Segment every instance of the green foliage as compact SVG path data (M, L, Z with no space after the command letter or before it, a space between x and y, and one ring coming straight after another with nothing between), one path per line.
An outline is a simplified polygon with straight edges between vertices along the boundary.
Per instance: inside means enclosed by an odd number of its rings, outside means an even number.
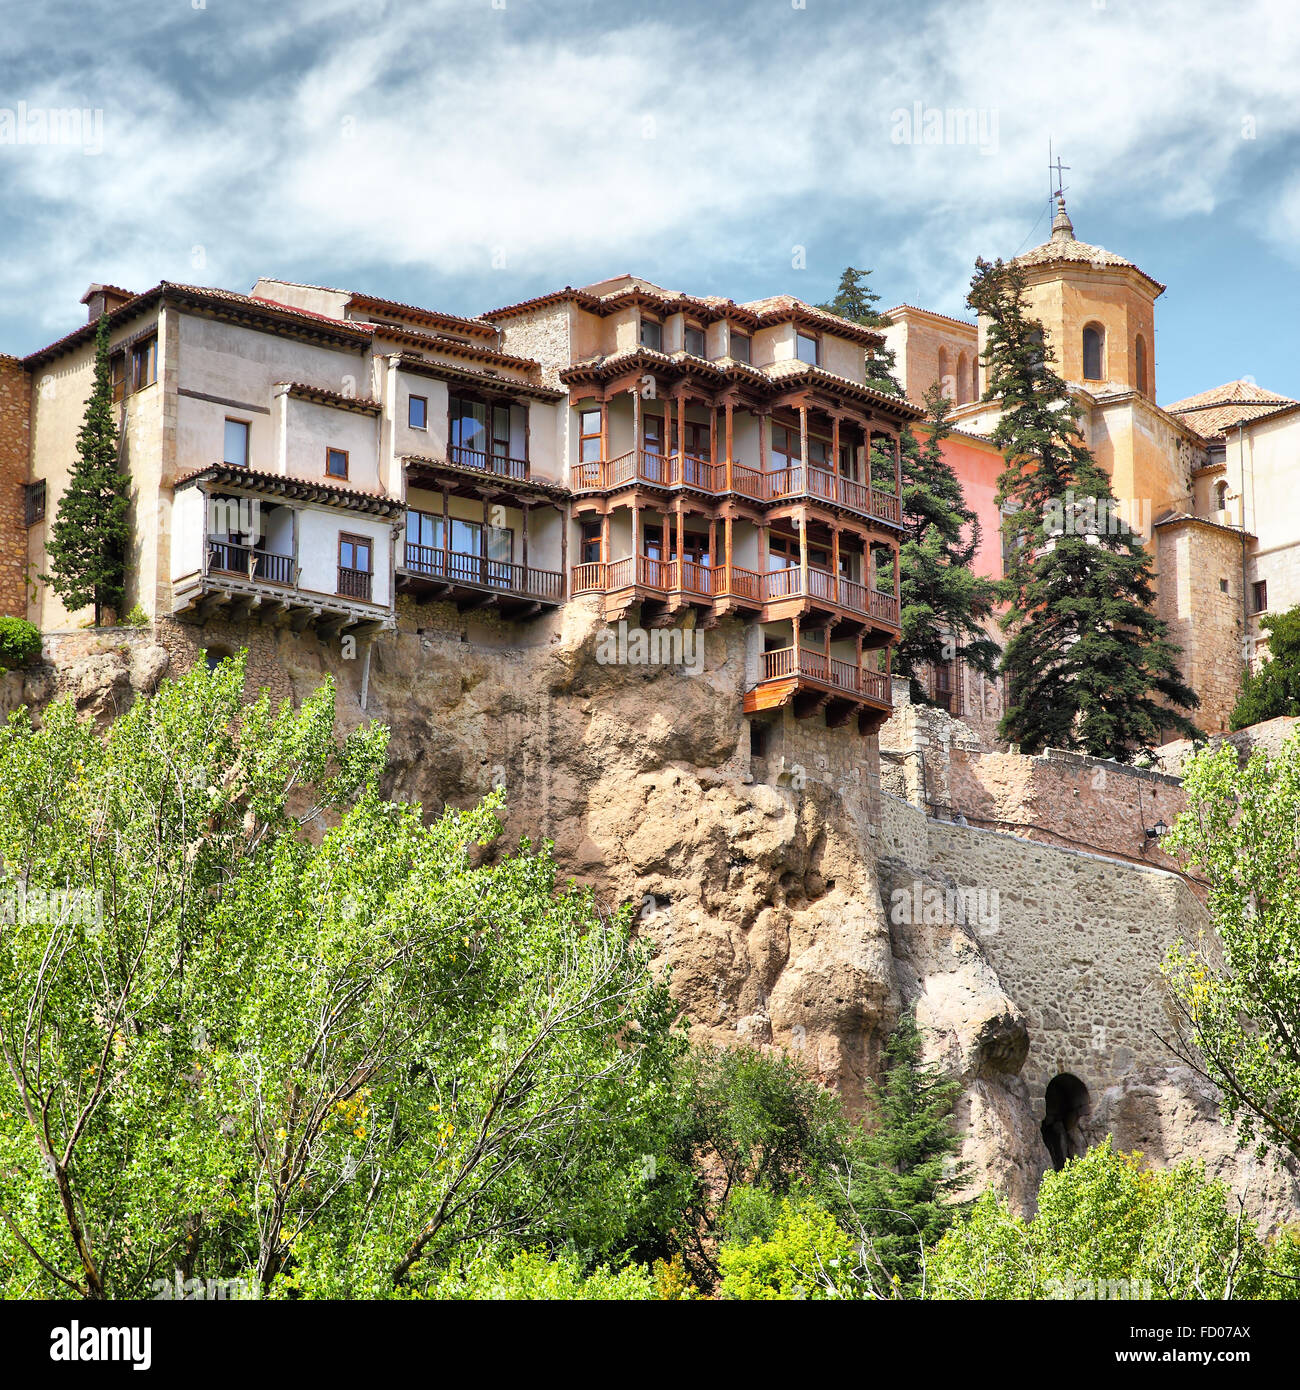
M99 626L107 609L120 613L125 604L126 556L130 533L128 521L129 495L127 474L119 467L117 427L110 372L108 314L100 317L96 334L93 384L77 442L77 453L46 544L51 573L43 577L71 612L93 603L95 625Z
M1150 557L1138 536L1121 522L1107 478L1082 441L1078 426L1080 411L1063 379L1052 368L1053 355L1039 323L1027 315L1023 267L979 260L967 302L988 322L985 361L991 397L999 399L1002 414L990 437L1006 456L997 501L1011 510L1005 521L1011 556L1006 588L1009 605L1002 624L1011 635L1001 663L1008 682L1008 700L999 735L1032 753L1050 746L1124 760L1172 732L1199 738L1198 729L1179 711L1193 709L1199 702L1178 671L1178 649L1153 611L1154 589Z
M809 1201L795 1205L784 1199L770 1240L754 1239L744 1244L724 1244L717 1255L722 1273L721 1297L734 1300L842 1300L862 1296L856 1273L858 1262L854 1242L828 1211Z
M1300 715L1300 605L1280 614L1264 614L1260 621L1261 628L1268 634L1268 654L1259 672L1244 675L1241 694L1231 714L1230 727L1235 731L1275 717Z
M890 326L890 321L875 308L881 297L867 282L872 271L859 270L849 266L843 272L833 300L816 307L863 326L882 329ZM869 346L865 352L866 384L883 393L902 397L904 393L895 375L896 363L894 352L882 344Z
M942 1299L1217 1299L1292 1296L1269 1267L1278 1267L1221 1183L1206 1180L1202 1164L1186 1160L1167 1170L1146 1170L1137 1155L1114 1153L1108 1140L1044 1179L1038 1195L1038 1213L1031 1221L1018 1217L990 1190L976 1202L969 1218L953 1226L934 1251L930 1263L930 1296Z
M0 615L0 669L13 669L24 665L41 651L42 641L40 630L33 624L23 619L6 615Z
M633 1265L614 1273L604 1264L586 1273L576 1255L563 1252L553 1258L542 1251L521 1251L506 1263L481 1262L463 1273L449 1274L431 1288L427 1297L451 1300L500 1300L644 1301L658 1297L654 1276L642 1267Z
M953 1126L952 1111L961 1091L960 1082L921 1060L922 1039L912 1014L903 1015L886 1048L886 1073L881 1085L873 1089L874 1128L866 1138L839 1189L843 1200L841 1212L862 1235L870 1266L892 1288L909 1295L922 1291L926 1256L959 1213L952 1196L965 1182L966 1166L955 1159L962 1139Z
M498 801L424 825L419 808L379 797L387 733L372 725L335 740L333 687L327 683L297 708L243 699L243 658L166 683L97 737L66 702L51 707L38 731L20 711L0 731L0 892L9 902L20 886L40 910L16 913L0 939L0 1280L9 1296L140 1297L173 1272L254 1281L270 1296L377 1296L426 1288L478 1241L524 1239L543 1215L591 1203L593 1177L634 1185L646 1116L661 1108L676 1042L663 1022L672 1014L624 920L604 921L585 892L558 890L548 850L477 862L499 830ZM97 894L102 913L66 912L39 889Z
M998 585L976 574L971 566L980 544L979 520L967 504L961 486L941 449L951 431L948 400L939 386L926 392L926 441L920 446L909 428L902 435L902 508L905 531L900 556L901 639L895 651L894 670L910 679L912 700L928 703L928 693L919 678L926 669L959 660L990 677L996 673L1000 651L983 629L982 622L990 617L998 597Z
M1272 761L1258 750L1243 768L1231 744L1201 751L1183 772L1187 807L1161 844L1209 881L1207 907L1214 926L1214 938L1175 943L1163 966L1181 1023L1176 1044L1183 1058L1208 1073L1221 1090L1224 1117L1238 1125L1242 1140L1264 1139L1300 1158L1300 1053L1296 1032L1300 1011L1300 859L1295 830L1300 820L1300 735L1293 734Z
M135 603L122 621L124 626L139 627L144 627L148 625L150 620L148 615L140 604Z

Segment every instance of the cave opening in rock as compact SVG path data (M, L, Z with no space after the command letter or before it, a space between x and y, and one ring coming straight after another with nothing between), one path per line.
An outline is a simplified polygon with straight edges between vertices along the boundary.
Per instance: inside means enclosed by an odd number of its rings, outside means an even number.
M1079 1132L1079 1124L1089 1113L1090 1106L1088 1088L1079 1078L1069 1073L1062 1073L1054 1077L1046 1089L1045 1102L1045 1116L1040 1127L1043 1139L1057 1171L1061 1170L1069 1159L1081 1156L1086 1147Z

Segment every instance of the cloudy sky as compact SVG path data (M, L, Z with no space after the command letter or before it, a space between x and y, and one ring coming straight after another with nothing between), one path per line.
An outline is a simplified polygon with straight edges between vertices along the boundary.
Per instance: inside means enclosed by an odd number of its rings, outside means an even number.
M931 5L850 0L71 0L0 0L0 351L27 353L83 320L79 297L92 279L143 289L163 278L247 290L259 274L349 287L469 314L630 269L675 289L748 298L786 291L816 301L829 296L845 263L873 269L883 308L903 300L959 316L975 255L1013 255L1048 235L1048 139L1062 153L1076 234L1127 256L1170 288L1157 307L1157 387L1163 402L1242 375L1300 397L1300 361L1289 332L1300 308L1300 12L1291 0L988 0ZM937 116L976 112L975 141L927 142ZM49 110L90 112L79 133L61 122L59 143L34 143Z

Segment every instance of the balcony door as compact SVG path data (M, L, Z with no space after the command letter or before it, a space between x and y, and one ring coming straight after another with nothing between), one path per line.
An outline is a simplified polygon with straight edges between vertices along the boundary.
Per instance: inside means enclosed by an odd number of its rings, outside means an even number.
M504 476L526 476L526 412L524 407L503 403L492 404L466 397L451 395L449 406L450 413L449 440L452 461L462 466L480 469Z
M406 569L428 574L442 574L444 559L444 532L442 515L408 509L406 529Z
M340 532L338 591L340 595L370 601L373 569L373 541L367 537Z

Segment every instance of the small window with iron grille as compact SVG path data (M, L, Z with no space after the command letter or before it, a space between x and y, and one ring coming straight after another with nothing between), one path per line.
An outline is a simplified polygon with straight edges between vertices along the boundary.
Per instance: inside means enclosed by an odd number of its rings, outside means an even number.
M25 485L24 496L25 525L29 527L43 520L46 514L46 484L43 480Z

